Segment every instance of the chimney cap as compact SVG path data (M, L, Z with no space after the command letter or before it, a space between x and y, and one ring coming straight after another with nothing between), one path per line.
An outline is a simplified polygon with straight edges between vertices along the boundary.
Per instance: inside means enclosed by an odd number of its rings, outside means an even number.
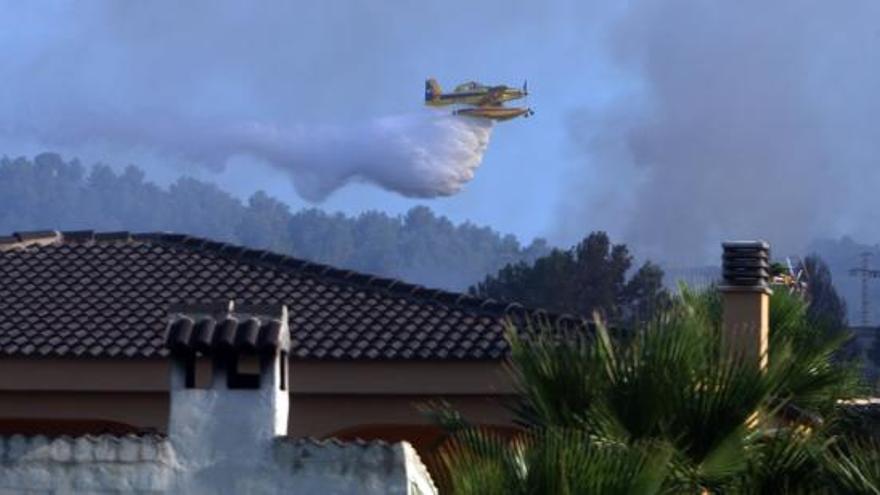
M754 289L769 290L771 276L769 262L769 252L770 246L767 241L759 240L738 240L736 241L726 241L722 243L723 252L722 259L722 276L725 288L734 290L739 289Z
M722 247L724 251L737 250L755 250L770 251L770 245L767 241L761 240L731 240L722 242Z
M261 315L248 312L244 313L239 311L222 314L199 312L179 312L172 315L167 328L165 337L166 347L174 354L184 355L198 352L205 354L233 352L256 353L271 353L279 351L289 351L290 345L286 307L281 306L280 314L274 312Z

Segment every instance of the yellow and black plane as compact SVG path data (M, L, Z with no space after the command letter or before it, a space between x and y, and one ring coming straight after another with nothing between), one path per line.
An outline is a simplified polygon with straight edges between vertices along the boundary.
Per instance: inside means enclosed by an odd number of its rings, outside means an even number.
M510 87L505 85L488 86L472 81L460 84L450 93L443 94L440 86L434 78L426 80L425 93L425 105L438 107L453 105L464 105L468 107L454 110L453 114L501 121L508 120L521 116L527 117L535 113L530 108L522 107L504 107L505 102L523 98L528 95L527 84L523 85L522 89Z

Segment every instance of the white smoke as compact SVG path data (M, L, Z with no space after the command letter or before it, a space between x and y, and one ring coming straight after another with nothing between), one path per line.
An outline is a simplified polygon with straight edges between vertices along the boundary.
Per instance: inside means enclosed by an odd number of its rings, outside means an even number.
M481 162L491 135L492 123L487 120L425 113L378 118L360 126L343 127L337 126L308 127L303 125L288 129L260 124L253 124L229 128L214 142L204 142L208 157L222 150L224 160L233 155L246 154L265 161L290 176L298 193L307 200L320 201L342 186L353 181L367 182L408 197L427 198L453 195L472 179Z

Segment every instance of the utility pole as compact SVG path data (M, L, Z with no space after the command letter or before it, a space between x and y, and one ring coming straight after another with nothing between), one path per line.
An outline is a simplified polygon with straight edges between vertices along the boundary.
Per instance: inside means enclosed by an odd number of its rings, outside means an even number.
M880 270L870 269L870 262L871 252L864 252L860 254L862 261L860 267L849 269L849 275L854 276L859 276L861 279L861 323L863 327L869 327L871 322L870 300L868 288L868 280L874 278L880 278Z

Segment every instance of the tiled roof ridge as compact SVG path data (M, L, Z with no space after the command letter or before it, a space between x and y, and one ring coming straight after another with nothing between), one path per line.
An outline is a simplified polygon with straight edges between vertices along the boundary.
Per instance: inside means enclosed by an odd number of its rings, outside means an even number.
M148 242L206 252L275 270L282 270L313 278L319 281L330 281L359 288L383 291L390 295L422 301L432 301L441 305L462 307L481 313L494 316L501 315L523 321L544 321L576 326L589 324L587 319L566 313L556 313L537 308L528 308L517 302L505 302L442 289L431 289L396 279L361 273L266 250L256 249L190 235L170 232L156 232L134 233L128 231L96 232L92 230L66 231L43 230L37 231L14 232L11 236L0 236L0 251L54 244L83 244L97 242Z

